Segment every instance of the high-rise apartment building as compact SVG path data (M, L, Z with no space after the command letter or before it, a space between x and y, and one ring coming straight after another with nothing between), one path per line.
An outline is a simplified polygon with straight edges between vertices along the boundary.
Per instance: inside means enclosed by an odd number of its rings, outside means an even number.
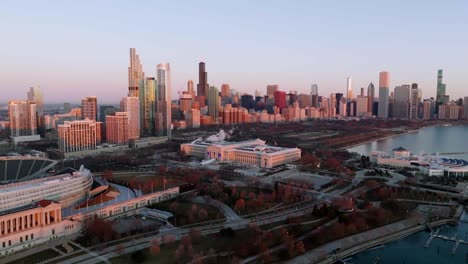
M115 115L110 115L106 116L106 139L108 143L122 145L128 145L129 141L129 131L128 112L116 112Z
M139 138L141 133L140 118L140 107L139 98L137 97L124 97L123 99L122 97L120 104L120 108L121 112L127 112L128 114L128 135L129 139L137 139Z
M184 112L189 110L192 109L192 99L191 95L187 92L183 92L179 97L179 107L180 111Z
M139 97L140 90L143 89L144 83L144 74L143 70L142 65L140 61L139 55L136 54L136 49L134 48L130 48L130 65L128 68L128 82L129 80L128 89L129 89L128 94L129 97Z
M429 99L430 100L425 100L423 103L423 119L425 120L429 120L433 119L434 115L434 112L435 104L433 100Z
M395 87L394 92L394 100L393 117L403 119L407 119L409 116L410 91L410 86L408 85L401 85L403 86L399 86Z
M37 135L37 124L36 105L34 102L22 100L11 100L8 104L9 122L10 132L10 136L15 137Z
M346 113L342 109L340 106L341 98L343 98L343 94L341 93L336 93L335 96L336 107L336 111L335 114L338 115L345 116Z
M80 151L91 150L96 149L96 146L101 143L101 136L102 122L96 122L93 120L78 120L76 121L66 121L62 124L58 125L58 142L59 150L63 153L75 152Z
M171 137L171 125L172 121L171 102L171 77L170 64L168 63L157 64L157 86L156 109L155 123L156 133L157 136L167 136L169 140Z
M378 117L381 118L388 118L389 116L389 102L390 104L389 96L390 76L389 72L384 71L379 73L379 96L378 113Z
M154 77L147 77L145 81L144 97L140 101L140 109L143 109L140 113L141 117L142 134L147 135L154 135L155 125L155 121L156 99L156 94L157 82Z
M92 96L82 99L82 117L83 119L87 119L97 121L97 99L95 96Z
M267 85L267 96L274 96L275 92L279 91L279 86L277 85Z
M347 77L347 100L351 100L354 99L354 95L352 85L352 77Z
M186 114L186 118L187 126L190 127L195 128L199 128L200 126L200 110L198 109L190 109Z
M409 118L412 119L416 119L420 118L419 115L419 110L422 98L422 94L421 89L418 89L418 85L417 83L413 83L411 87L410 109Z
M229 84L222 84L221 89L221 96L224 97L229 97L230 95L230 88Z
M358 95L356 101L356 115L360 117L367 116L369 112L368 111L368 100L367 96L360 94L362 95Z
M36 104L36 112L37 112L39 117L43 115L43 109L44 111L43 104L44 106L43 97L43 93L41 88L39 87L41 86L37 86L35 87L30 87L30 89L27 93L27 95L28 101L33 102Z
M220 104L219 97L219 92L218 88L214 86L210 86L208 96L208 115L211 116L214 122L217 123L219 115L219 108Z

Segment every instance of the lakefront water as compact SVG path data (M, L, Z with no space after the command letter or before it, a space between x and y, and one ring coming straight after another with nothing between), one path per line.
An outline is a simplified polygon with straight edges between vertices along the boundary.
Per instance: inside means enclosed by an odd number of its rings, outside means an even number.
M468 125L458 125L456 126L437 126L427 127L415 132L393 137L386 138L350 148L349 151L356 152L361 154L368 155L373 151L387 151L389 152L394 148L401 146L416 154L429 153L451 153L468 152ZM457 155L447 155L468 160L468 154L459 154Z
M386 244L378 248L362 252L351 257L348 262L358 264L376 263L385 264L456 264L468 264L468 245L464 244L460 244L456 252L452 255L452 249L456 243L438 239L433 240L427 249L423 247L429 237L429 233L425 231L421 231L403 239ZM348 150L360 153L360 154L369 155L371 151L390 151L394 148L401 146L417 154L426 153L451 153L468 152L468 126L459 125L461 126L437 126L424 128L416 132L380 140L354 147ZM439 227L440 231L439 233L450 237L456 235L458 239L462 239L468 242L468 222L468 215L465 211L458 226L454 226L446 225ZM446 156L461 158L468 160L468 154L459 154Z

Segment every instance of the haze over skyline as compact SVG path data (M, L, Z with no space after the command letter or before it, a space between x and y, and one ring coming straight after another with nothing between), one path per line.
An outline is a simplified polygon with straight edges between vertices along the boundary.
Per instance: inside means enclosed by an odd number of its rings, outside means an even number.
M253 94L256 89L265 94L267 84L278 84L283 91L296 90L300 93L309 93L312 82L319 84L319 94L327 96L333 92L346 92L346 77L352 76L354 94L371 82L377 84L380 71L390 71L390 90L398 85L418 83L424 98L435 97L438 68L443 70L448 93L454 100L466 95L467 80L466 71L468 37L464 33L468 25L468 1L441 2L437 1L403 1L379 2L363 1L297 1L292 5L282 1L238 1L234 2L204 1L162 2L98 1L60 2L10 1L0 2L0 32L2 36L2 48L0 52L0 102L25 98L30 86L40 85L44 92L44 103L69 101L78 103L83 97L96 95L99 103L117 103L128 91L129 48L136 48L147 77L155 76L157 63L171 63L173 99L177 99L177 91L185 90L188 79L198 83L198 62L205 61L209 84L220 88L222 83L228 83L232 89Z

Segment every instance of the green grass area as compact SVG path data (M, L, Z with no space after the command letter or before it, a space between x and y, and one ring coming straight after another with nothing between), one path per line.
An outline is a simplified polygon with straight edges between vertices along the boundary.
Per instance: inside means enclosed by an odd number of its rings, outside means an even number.
M59 253L51 249L47 249L47 250L42 251L28 256L18 260L8 263L15 264L22 264L39 263L39 262L54 258L60 255Z
M180 226L202 222L213 220L225 219L224 214L219 210L215 207L209 205L201 204L183 200L171 200L149 206L152 208L170 212L175 216L168 219L170 223L176 226Z

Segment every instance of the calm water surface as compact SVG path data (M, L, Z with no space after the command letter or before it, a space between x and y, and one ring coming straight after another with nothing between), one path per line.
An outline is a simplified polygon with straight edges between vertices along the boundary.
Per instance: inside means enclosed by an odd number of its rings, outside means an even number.
M468 152L468 126L464 125L459 125L457 126L436 126L424 128L416 132L379 140L354 147L349 149L351 151L366 155L368 155L373 151L385 151L389 152L394 148L401 146L416 154L429 153L443 153ZM462 158L468 160L468 154L461 154L455 155L446 155L456 158Z
M450 254L455 243L438 239L434 239L428 248L423 247L429 237L429 232L421 231L406 238L386 244L382 247L375 249L362 252L351 257L350 262L356 264L372 264L378 258L382 259L379 264L468 264L468 245L464 244L460 244L454 255ZM394 137L380 140L365 144L349 149L351 151L366 155L375 150L384 151L390 151L394 148L401 146L417 154L426 153L441 153L468 152L468 126L459 125L461 126L437 126L424 128L417 132ZM466 211L462 216L460 224L456 226L445 225L440 227L440 234L446 235L450 237L457 235L457 239L462 239L468 242L468 222L468 215ZM447 155L468 160L468 154L459 154L457 155Z

